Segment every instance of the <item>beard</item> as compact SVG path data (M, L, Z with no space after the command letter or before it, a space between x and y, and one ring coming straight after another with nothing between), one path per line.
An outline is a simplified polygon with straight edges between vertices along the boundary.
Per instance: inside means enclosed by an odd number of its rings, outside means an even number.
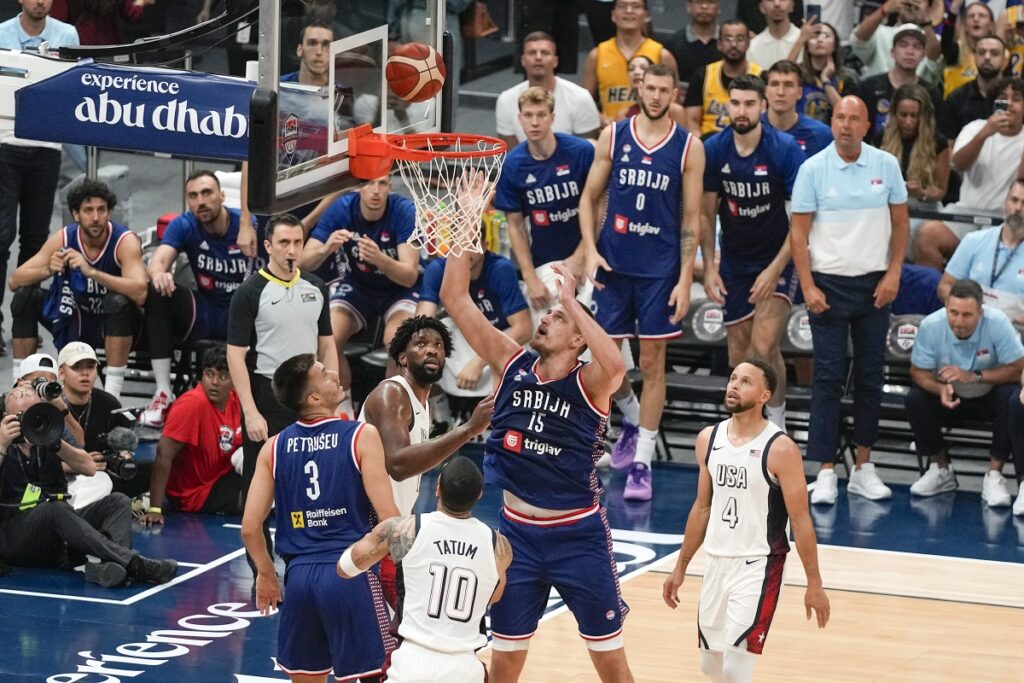
M669 111L671 105L666 105L661 112L656 115L651 114L645 102L641 99L639 103L640 107L644 114L647 118L653 121L659 120L665 116Z
M738 400L730 404L730 400L727 398L724 404L725 409L731 414L736 414L748 411L757 406L756 402L752 401L745 402Z
M759 120L752 120L743 125L735 123L737 122L732 122L731 125L735 132L742 135L750 132L756 128L759 124Z
M437 382L443 375L444 364L440 363L436 371L429 370L425 365L408 365L409 371L415 381L422 385L428 385Z
M1012 231L1017 232L1021 231L1024 226L1024 217L1019 213L1013 213L1006 217L1005 223Z
M987 66L979 66L977 69L979 76L984 78L989 79L995 78L999 76L1001 72L998 68L986 65Z

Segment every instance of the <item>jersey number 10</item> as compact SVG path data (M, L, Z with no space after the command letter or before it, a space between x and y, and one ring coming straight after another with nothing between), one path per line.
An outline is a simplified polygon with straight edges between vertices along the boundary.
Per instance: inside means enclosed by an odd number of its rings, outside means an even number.
M474 572L464 567L456 567L451 569L443 563L434 562L429 565L428 570L431 576L431 590L427 610L431 618L439 619L443 611L448 618L454 621L465 623L471 619L475 602L478 584L478 579Z

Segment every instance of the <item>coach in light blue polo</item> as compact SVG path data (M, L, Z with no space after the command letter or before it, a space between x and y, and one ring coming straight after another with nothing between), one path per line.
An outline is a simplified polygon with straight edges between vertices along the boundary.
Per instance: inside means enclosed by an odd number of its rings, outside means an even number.
M843 97L834 109L832 120L833 143L804 163L798 173L792 196L791 238L793 258L810 315L814 357L814 377L806 459L822 463L810 500L815 504L832 505L837 498L837 480L833 466L839 449L840 403L846 378L846 351L849 338L853 338L854 434L857 467L850 474L848 492L875 500L889 498L892 492L879 479L870 460L871 448L877 438L883 380L883 369L890 304L898 292L900 272L909 232L906 186L896 157L861 142L871 126L864 103L857 97Z

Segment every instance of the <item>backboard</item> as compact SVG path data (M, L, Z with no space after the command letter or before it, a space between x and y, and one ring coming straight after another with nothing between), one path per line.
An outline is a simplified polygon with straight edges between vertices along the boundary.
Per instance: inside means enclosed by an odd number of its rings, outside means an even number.
M281 213L309 203L335 191L354 187L359 183L348 171L348 129L369 123L375 132L401 134L442 131L450 115L452 94L449 83L434 97L422 103L406 103L390 93L383 73L390 52L409 41L427 44L441 52L449 65L451 38L444 39L444 0L379 0L370 3L353 0L260 0L258 87L251 102L250 119L248 198L251 211L261 214Z

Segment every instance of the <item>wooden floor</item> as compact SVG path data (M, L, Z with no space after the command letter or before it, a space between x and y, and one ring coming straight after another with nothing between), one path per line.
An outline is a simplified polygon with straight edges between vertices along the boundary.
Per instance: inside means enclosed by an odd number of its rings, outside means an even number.
M763 656L758 661L754 676L757 682L958 683L1024 683L1024 569L1022 565L853 549L824 547L820 550L823 575L831 604L832 620L823 632L804 619L803 573L795 551L787 565L787 580ZM623 583L623 594L631 609L625 628L627 654L636 682L662 683L707 680L700 674L695 622L703 562L699 555L680 593L682 602L674 613L661 601L661 585L675 557L656 565L654 570L628 577ZM571 614L563 611L547 619L533 639L522 683L598 683Z

